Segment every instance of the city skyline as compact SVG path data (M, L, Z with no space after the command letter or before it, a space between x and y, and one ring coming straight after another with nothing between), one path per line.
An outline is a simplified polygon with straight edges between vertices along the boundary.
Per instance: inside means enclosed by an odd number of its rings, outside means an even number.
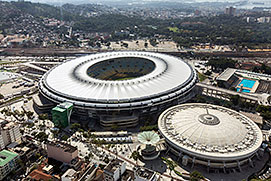
M123 1L127 3L132 2L138 2L135 0L130 0L126 1L122 0L24 0L26 1L37 2L41 3L58 4L72 3L73 4L85 4L98 3L117 2L123 2ZM259 1L255 0L247 0L243 1L237 0L186 0L182 1L178 0L166 0L167 2L186 3L204 3L206 2L215 3L219 2L224 3L238 3L240 2L249 4L250 3L263 3L266 5L270 5L271 2L268 0L263 0ZM138 1L140 2L144 2L148 3L153 2L166 2L162 0L146 0L144 1ZM6 1L10 1L12 0L8 0Z

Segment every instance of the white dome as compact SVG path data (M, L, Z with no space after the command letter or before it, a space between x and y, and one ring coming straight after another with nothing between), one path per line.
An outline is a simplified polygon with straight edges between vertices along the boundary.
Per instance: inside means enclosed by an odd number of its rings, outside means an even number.
M189 153L189 154L211 158L219 158L223 159L230 158L240 158L248 156L256 152L262 143L262 135L261 131L253 121L235 111L223 107L205 104L183 104L171 108L162 113L159 119L159 129L163 136L181 150Z

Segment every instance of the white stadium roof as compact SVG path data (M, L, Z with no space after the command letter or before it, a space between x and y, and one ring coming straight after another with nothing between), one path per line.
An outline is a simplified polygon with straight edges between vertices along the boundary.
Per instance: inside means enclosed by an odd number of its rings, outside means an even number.
M224 107L206 104L184 104L170 108L162 113L159 118L158 124L160 132L169 142L180 150L196 157L200 157L205 159L227 161L236 159L236 160L248 157L255 153L261 145L262 141L262 133L258 126L250 119L237 112Z
M83 102L101 102L106 103L121 102L125 102L129 103L133 101L148 100L153 99L150 103L155 102L155 99L168 99L185 92L193 87L197 80L196 72L187 63L176 57L164 54L146 52L127 51L123 52L111 52L94 54L67 61L60 65L55 67L45 74L41 81L40 87L43 93L47 96L61 102L67 101L72 102L75 100ZM146 59L154 63L155 67L151 72L139 77L127 80L102 80L94 78L88 75L87 72L90 67L100 62L120 58L126 58L132 57Z

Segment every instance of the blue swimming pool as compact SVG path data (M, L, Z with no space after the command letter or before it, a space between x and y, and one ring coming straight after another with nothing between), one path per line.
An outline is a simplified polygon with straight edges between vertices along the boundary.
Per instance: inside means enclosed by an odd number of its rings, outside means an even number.
M243 88L250 88L251 89L254 85L256 81L255 80L243 79L239 84L238 86L242 86L240 85L243 84Z
M246 89L242 89L242 92L249 93L250 93L250 90ZM237 88L237 92L239 92L240 88Z

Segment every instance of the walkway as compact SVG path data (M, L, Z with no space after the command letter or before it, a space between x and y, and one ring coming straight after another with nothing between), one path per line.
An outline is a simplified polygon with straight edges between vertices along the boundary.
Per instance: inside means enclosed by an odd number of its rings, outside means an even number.
M105 148L102 148L105 150L109 152L119 158L135 166L137 166L137 164L128 159L113 152ZM181 179L176 177L172 177L169 175L164 173L164 174L161 175L164 176L168 178L172 178L177 181L184 181Z
M227 100L231 97L230 96L238 95L241 98L247 101L248 102L254 103L258 103L259 101L259 96L250 94L242 93L237 92L222 88L213 86L212 85L208 85L203 83L197 83L196 85L200 92L207 95L207 96L216 97L222 99L220 98Z

